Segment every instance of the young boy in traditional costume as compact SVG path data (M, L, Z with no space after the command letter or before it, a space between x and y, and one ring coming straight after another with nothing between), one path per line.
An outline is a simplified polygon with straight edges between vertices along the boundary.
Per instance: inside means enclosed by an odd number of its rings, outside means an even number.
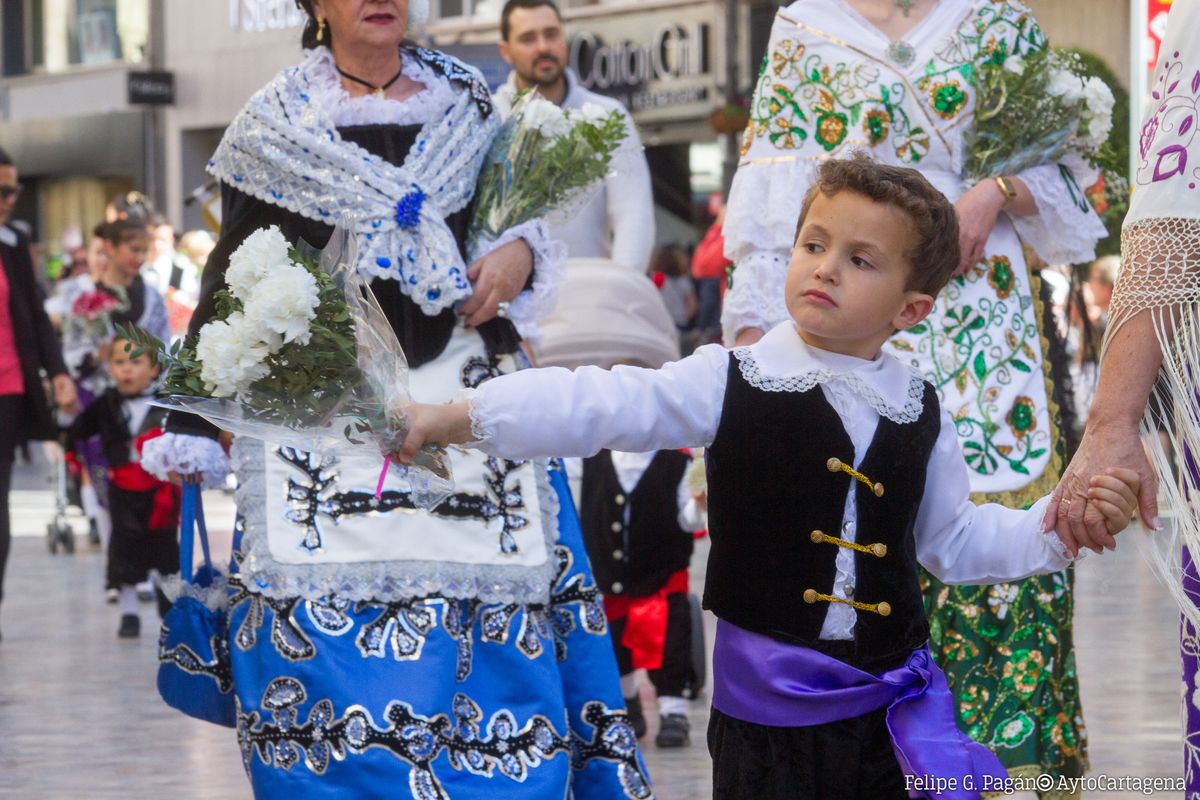
M899 798L936 792L939 798L970 798L1005 788L1006 771L992 753L957 730L953 698L927 647L929 633L918 580L918 562L946 583L994 583L1063 569L1071 560L1056 536L1040 529L1047 497L1025 512L972 503L952 418L940 408L935 389L880 348L896 332L921 322L960 261L955 208L919 172L857 159L824 161L800 215L785 289L790 318L751 346L730 351L711 345L659 370L531 370L493 380L465 401L443 406L414 405L403 458L410 458L424 442L465 442L496 456L588 455L606 447L629 451L706 446L710 551L704 600L718 618L709 742L714 764L714 796L720 800ZM1112 470L1092 478L1089 497L1113 533L1126 527L1139 483L1132 471Z
M136 585L145 581L152 570L163 576L179 571L179 549L176 533L179 521L179 488L148 474L140 464L143 443L161 434L165 410L150 405L155 393L154 385L159 369L148 352L134 357L126 350L130 343L119 337L111 341L107 364L113 383L76 419L69 432L72 442L98 435L108 465L109 503L113 528L108 543L108 584L119 588L120 623L118 637L135 638L141 634ZM160 595L160 612L165 611L164 598Z

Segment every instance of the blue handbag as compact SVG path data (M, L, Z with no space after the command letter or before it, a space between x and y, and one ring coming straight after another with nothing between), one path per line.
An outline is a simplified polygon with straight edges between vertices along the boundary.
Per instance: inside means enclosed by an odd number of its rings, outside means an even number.
M163 619L159 643L158 691L167 704L190 716L229 727L235 727L236 718L228 638L228 620L224 610L212 610L194 596L191 587L216 590L214 583L219 577L212 564L203 513L200 486L186 483L182 488L181 511L180 574L183 585L180 595ZM205 563L192 575L194 540L198 535Z

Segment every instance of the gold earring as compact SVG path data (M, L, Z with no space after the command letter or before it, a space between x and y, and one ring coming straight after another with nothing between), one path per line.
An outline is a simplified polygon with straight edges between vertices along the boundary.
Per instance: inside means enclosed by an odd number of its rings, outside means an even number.
M316 38L317 42L323 42L325 38L326 28L326 20L321 17L317 17L318 29Z

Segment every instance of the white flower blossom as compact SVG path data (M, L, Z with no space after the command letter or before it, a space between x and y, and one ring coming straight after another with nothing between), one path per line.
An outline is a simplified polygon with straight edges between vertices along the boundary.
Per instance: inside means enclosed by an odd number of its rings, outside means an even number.
M295 341L306 345L311 337L310 323L316 316L316 309L319 303L319 288L315 277L304 267L294 264L286 264L275 267L255 285L244 306L246 321L259 330L273 333L283 338L281 344Z
M571 124L561 109L556 105L544 99L533 97L523 110L523 124L536 130L544 137L548 139L557 138L569 134L571 130Z
M590 102L586 102L583 106L576 111L573 115L577 115L582 120L590 124L599 126L610 116L610 112L598 103Z
M1047 88L1048 93L1053 96L1061 98L1065 103L1073 103L1082 100L1084 96L1084 88L1082 79L1068 69L1056 68L1051 70Z
M1013 54L1006 58L1003 64L1004 69L1017 75L1020 75L1024 73L1026 66L1024 59L1019 54Z
M289 244L276 225L256 231L244 240L242 244L231 254L225 279L235 297L246 299L256 284L261 280L276 266L290 263L289 252Z
M207 390L215 397L231 397L243 392L255 381L266 376L270 370L264 362L270 356L270 348L247 322L242 312L233 312L226 320L209 322L202 327L199 333L196 348L196 355L201 364L200 376Z

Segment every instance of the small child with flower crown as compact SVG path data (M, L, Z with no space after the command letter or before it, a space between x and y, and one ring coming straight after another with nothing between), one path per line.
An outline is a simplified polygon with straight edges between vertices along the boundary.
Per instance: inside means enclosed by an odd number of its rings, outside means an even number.
M785 287L790 318L752 346L729 351L713 344L657 371L631 368L525 371L489 381L471 399L444 406L413 405L403 458L411 458L424 442L465 443L498 457L586 456L605 448L635 451L706 446L710 549L704 603L718 618L709 740L717 800L902 798L921 783L945 788L939 798L974 798L989 786L999 792L1008 773L992 753L956 729L954 699L931 655L917 567L923 565L944 582L990 584L1061 570L1072 561L1056 535L1040 530L1047 497L1026 511L973 503L952 420L940 407L935 389L880 348L896 332L922 321L960 260L955 209L919 172L856 159L824 161L800 215ZM1138 478L1127 469L1093 477L1089 497L1113 534L1126 526L1137 501Z
M107 389L76 419L69 432L72 442L98 435L108 466L108 499L113 529L108 542L107 580L110 586L119 588L118 599L121 615L118 637L135 638L141 634L136 587L154 570L161 576L175 574L179 568L179 547L177 537L180 489L149 474L140 466L143 443L161 435L165 410L152 406L159 369L149 352L133 357L129 341L117 336L110 344L107 366L114 385ZM165 596L158 590L160 615L166 612Z

